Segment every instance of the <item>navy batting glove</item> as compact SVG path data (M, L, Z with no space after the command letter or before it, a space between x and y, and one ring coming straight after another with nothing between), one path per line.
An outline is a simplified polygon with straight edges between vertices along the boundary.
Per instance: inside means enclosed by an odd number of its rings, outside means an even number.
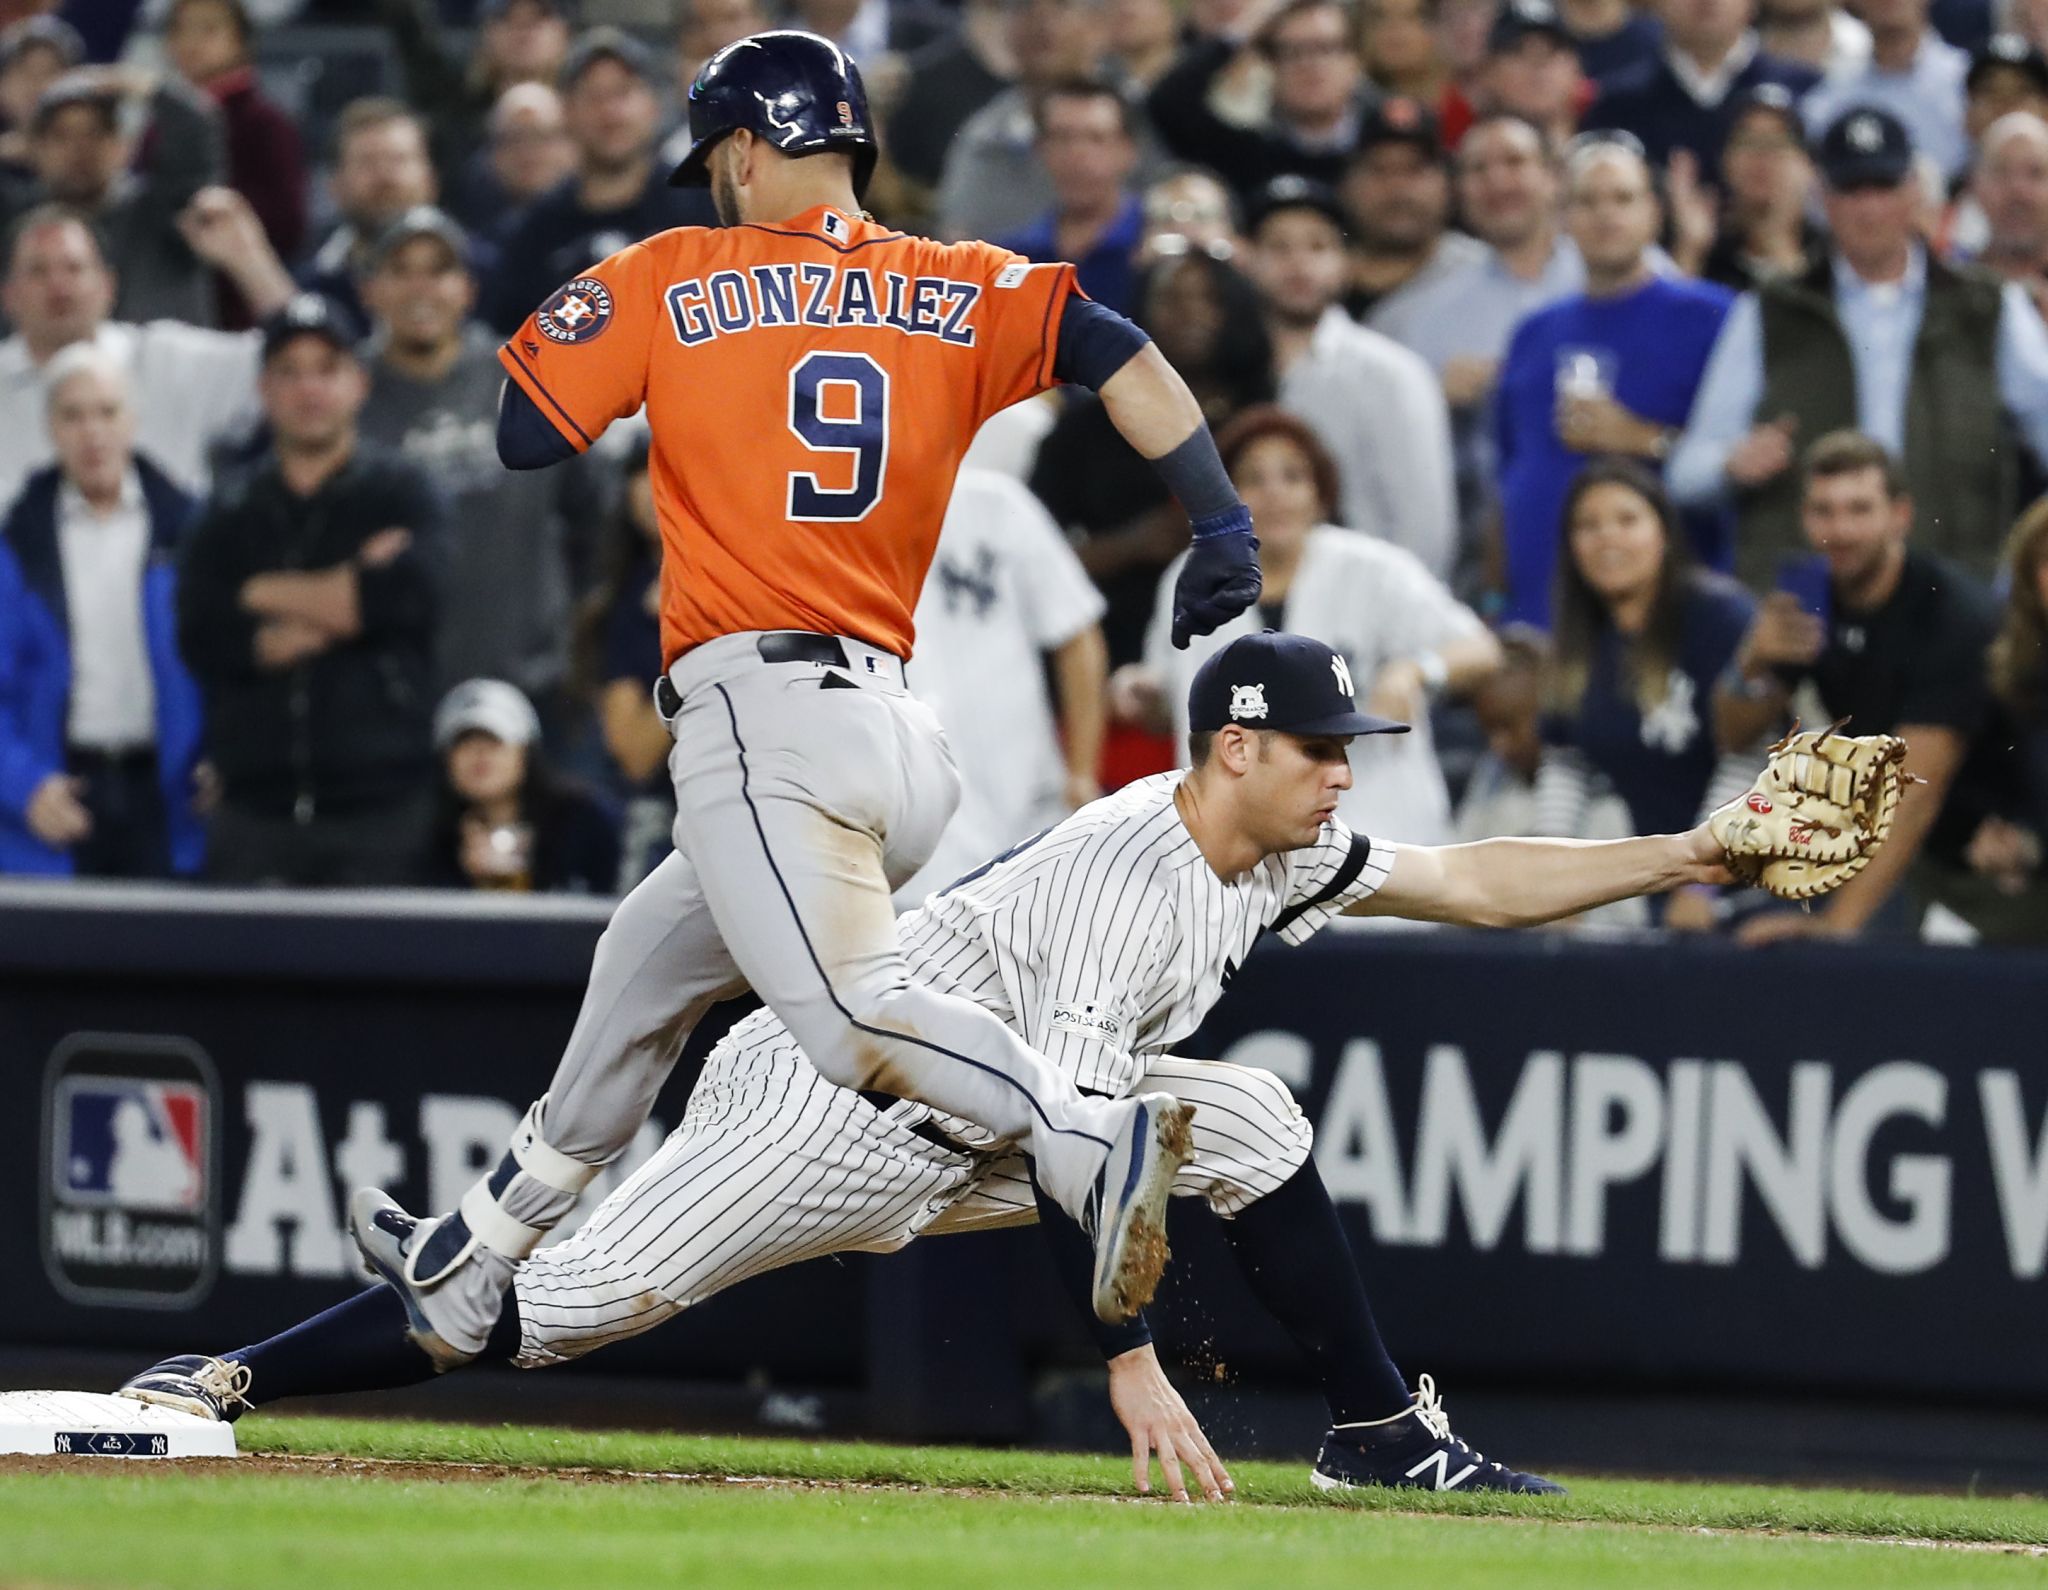
M1175 649L1186 649L1193 636L1209 634L1256 602L1263 585L1249 510L1240 505L1234 512L1195 522L1193 543L1175 586L1171 638Z

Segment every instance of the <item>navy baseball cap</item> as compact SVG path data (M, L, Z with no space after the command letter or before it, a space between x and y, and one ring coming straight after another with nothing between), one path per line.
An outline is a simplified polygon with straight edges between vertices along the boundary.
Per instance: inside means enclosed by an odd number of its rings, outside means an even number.
M1408 732L1411 726L1357 711L1348 663L1330 647L1307 636L1267 630L1235 640L1207 660L1196 673L1189 695L1190 732L1212 732L1230 724L1302 735L1352 735Z
M1427 104L1409 96L1389 95L1381 98L1364 114L1355 143L1354 156L1385 144L1406 143L1420 150L1433 159L1441 159L1444 151L1438 119Z
M1547 37L1562 48L1573 48L1573 39L1556 7L1547 0L1507 0L1491 24L1486 46L1489 56L1512 52L1527 38L1536 36Z
M316 292L300 292L263 323L261 341L262 362L266 365L284 347L302 336L314 337L353 357L357 354L355 330L344 312L334 300Z
M1840 116L1826 128L1818 144L1817 161L1827 186L1837 190L1859 187L1896 187L1907 179L1913 168L1914 150L1909 132L1898 118L1876 106L1857 105Z
M1324 184L1291 172L1272 178L1252 198L1247 208L1246 235L1255 237L1268 219L1277 214L1304 209L1319 214L1344 235L1349 235L1349 220L1334 190Z
M2016 72L2027 78L2038 92L2048 94L2048 61L2024 34L2007 32L1991 36L1974 54L1966 76L1966 91L1974 93L1985 76L2001 69Z

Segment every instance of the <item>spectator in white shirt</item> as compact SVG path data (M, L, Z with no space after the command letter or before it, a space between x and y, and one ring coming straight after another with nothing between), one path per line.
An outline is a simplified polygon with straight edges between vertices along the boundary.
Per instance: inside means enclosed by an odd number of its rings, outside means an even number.
M1276 178L1255 198L1248 223L1250 274L1264 295L1280 405L1305 419L1339 464L1338 522L1408 549L1439 579L1449 578L1458 544L1449 414L1442 390L1425 360L1393 340L1356 323L1341 306L1350 271L1344 212L1335 191L1296 175Z
M258 417L255 389L259 352L256 332L221 332L166 319L138 324L111 320L117 284L90 227L72 211L45 205L26 214L12 234L0 302L15 332L0 343L0 500L12 499L30 473L54 459L45 417L47 369L56 353L75 344L91 343L125 373L134 410L138 446L183 490L198 496L209 488L212 452L249 431ZM226 271L258 313L266 313L291 297L291 284L246 200L228 189L205 190L187 211L186 235L202 258Z
M1230 641L1265 628L1310 636L1332 647L1346 661L1363 710L1414 725L1411 734L1362 737L1351 749L1353 786L1340 797L1339 816L1375 838L1422 844L1446 843L1450 835L1450 801L1429 728L1430 703L1439 693L1467 694L1499 665L1499 645L1476 617L1403 548L1330 524L1338 499L1335 466L1310 427L1276 405L1242 412L1218 437L1219 452L1259 526L1263 597L1255 607L1181 651L1170 645L1170 599L1157 605L1142 664L1120 671L1112 689L1112 711L1174 731L1185 764L1188 690L1200 664ZM1162 575L1162 591L1170 594L1179 560Z
M958 477L915 616L917 648L909 682L940 718L961 774L961 799L928 862L895 895L905 909L1100 795L1097 773L1106 724L1107 648L1099 622L1106 605L1053 520L1029 489L1010 476L968 467ZM1048 655L1056 704L1046 687Z
M200 738L198 690L178 657L175 641L173 551L197 504L134 450L135 418L122 368L94 345L76 343L52 359L47 380L49 419L59 461L34 473L0 522L0 871L108 877L154 877L197 871L203 846L193 782Z

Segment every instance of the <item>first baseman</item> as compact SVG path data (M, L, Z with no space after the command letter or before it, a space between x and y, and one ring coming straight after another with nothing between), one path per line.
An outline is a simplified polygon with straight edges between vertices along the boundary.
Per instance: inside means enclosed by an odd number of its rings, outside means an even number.
M652 434L651 477L663 541L660 600L665 672L657 693L674 734L675 850L621 905L599 945L582 1012L548 1091L526 1114L504 1159L445 1216L416 1224L378 1191L357 1194L350 1227L367 1260L406 1300L417 1340L447 1366L482 1350L514 1268L634 1134L692 1027L713 1004L751 987L775 1011L830 1083L919 1101L1030 1147L1042 1186L1095 1236L1094 1309L1123 1318L1149 1298L1165 1262L1164 1197L1189 1144L1189 1109L1166 1094L1093 1100L983 1007L913 977L897 937L889 896L928 856L957 800L957 776L936 719L904 686L913 615L959 460L986 416L1064 379L1095 387L1124 436L1157 466L1193 520L1197 547L1176 601L1187 633L1205 632L1248 605L1259 589L1250 517L1228 483L1194 397L1138 330L1078 294L1069 265L1036 266L984 243L944 246L877 226L858 207L878 152L858 71L833 43L804 32L769 32L736 42L707 61L689 95L692 146L671 180L711 186L724 227L674 229L622 250L558 290L505 345L499 452L511 467L540 467L585 449L612 422L645 407Z
M1333 1418L1314 1470L1318 1484L1550 1491L1556 1486L1483 1457L1454 1435L1426 1375L1413 1396L1380 1340L1361 1280L1310 1154L1310 1130L1279 1080L1261 1071L1174 1056L1264 933L1298 944L1341 912L1487 925L1540 923L1625 896L1730 877L1715 831L1612 841L1504 840L1441 848L1375 843L1336 819L1351 737L1402 728L1358 711L1340 657L1320 641L1268 632L1239 639L1203 665L1190 690L1193 769L1143 780L1093 804L937 895L904 919L904 944L914 975L965 998L1039 1046L1081 1088L1118 1098L1159 1086L1197 1103L1193 1154L1173 1187L1216 1211L1255 1294L1304 1352ZM1026 1222L1035 1216L1028 1166L1015 1145L923 1105L849 1093L825 1082L787 1026L768 1010L746 1019L714 1050L677 1132L568 1239L521 1265L489 1350L528 1367L561 1362L647 1329L746 1277L802 1259L851 1250L894 1250L920 1235ZM381 1287L275 1339L217 1358L175 1358L130 1381L126 1393L222 1418L246 1402L429 1378L434 1365L403 1337L405 1309ZM1180 1459L1210 1496L1225 1494L1229 1478L1159 1370L1141 1326L1097 1328L1111 1367L1111 1397L1131 1434L1142 1487L1147 1448L1157 1450L1178 1494ZM1041 1206L1074 1293L1087 1295L1088 1250L1057 1210Z

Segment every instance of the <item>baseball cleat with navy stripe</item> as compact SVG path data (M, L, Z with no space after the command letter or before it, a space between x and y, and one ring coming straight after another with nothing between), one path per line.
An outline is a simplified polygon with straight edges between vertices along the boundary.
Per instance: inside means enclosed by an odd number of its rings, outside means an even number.
M1140 1094L1113 1141L1096 1190L1093 1226L1096 1246L1092 1302L1098 1318L1113 1323L1129 1319L1149 1303L1161 1279L1169 1255L1164 1213L1175 1177L1192 1152L1193 1108L1164 1093Z
M1317 1489L1346 1490L1370 1486L1447 1491L1486 1491L1564 1495L1564 1487L1546 1479L1512 1469L1479 1453L1453 1433L1430 1374L1419 1376L1416 1398L1409 1408L1384 1420L1336 1426L1327 1433L1310 1476Z
M241 1361L194 1354L169 1358L123 1383L115 1395L147 1404L168 1407L208 1420L231 1423L252 1405L248 1397L252 1371Z

